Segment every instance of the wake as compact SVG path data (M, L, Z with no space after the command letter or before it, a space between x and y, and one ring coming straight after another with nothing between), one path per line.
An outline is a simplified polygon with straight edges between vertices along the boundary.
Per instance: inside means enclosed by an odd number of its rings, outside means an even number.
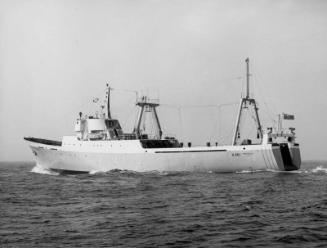
M53 175L59 175L59 173L58 173L46 168L39 164L36 164L36 166L32 168L31 172L40 174Z

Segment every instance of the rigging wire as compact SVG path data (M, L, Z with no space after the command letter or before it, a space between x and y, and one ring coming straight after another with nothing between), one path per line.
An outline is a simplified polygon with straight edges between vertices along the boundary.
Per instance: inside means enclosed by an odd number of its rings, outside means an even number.
M139 96L139 92L136 90L121 89L117 88L112 88L110 87L111 90L120 92L133 93L135 94L136 100L137 101Z
M99 97L92 97L91 99L90 97L88 101L81 101L83 102L75 107L73 107L71 112L67 112L64 116L63 114L63 119L66 120L66 124L68 124L68 120L72 118L72 112L74 112L79 113L77 112L81 112L83 109L87 109L86 113L87 112L90 112L90 101L94 103L98 103L99 105L99 101L94 102L93 100ZM105 90L102 89L101 92L99 89L97 92L94 96L98 96L104 92ZM70 116L70 118L64 118L67 117ZM75 117L74 120L75 122Z
M179 106L179 108L177 108L179 119L180 129L180 133L182 140L184 140L184 136L183 121L182 110Z
M238 104L238 102L233 102L229 103L217 104L201 105L179 105L165 104L161 104L159 105L165 107L178 108L182 108L180 109L187 108L210 108L226 106Z
M265 105L266 109L263 109L268 118L275 123L276 123L276 118L275 120L274 115L275 117L277 112L272 110L268 105L267 102L267 100L264 93L265 91L262 90L261 84L260 84L257 82L264 81L262 77L258 74L260 73L254 73L254 83L256 84L256 88L257 88L259 92L262 97L264 105ZM271 104L274 109L275 110L276 110L273 104ZM257 71L255 70L254 70L255 72ZM260 79L261 77L261 81Z
M180 134L183 141L184 139L184 134L183 119L183 115L182 110L185 109L207 108L216 108L218 109L218 113L217 118L214 124L213 133L217 131L217 127L218 125L218 139L221 139L221 128L222 130L221 120L223 119L221 115L221 109L222 107L231 106L239 104L238 102L232 102L228 103L218 104L198 105L179 105L165 104L161 104L161 106L176 109L178 113L180 125ZM233 129L232 130L231 128L230 133L232 133ZM213 137L213 135L210 136Z

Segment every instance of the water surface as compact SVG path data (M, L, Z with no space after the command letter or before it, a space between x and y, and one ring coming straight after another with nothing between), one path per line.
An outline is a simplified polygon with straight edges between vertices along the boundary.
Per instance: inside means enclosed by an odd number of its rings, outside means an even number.
M139 173L120 171L79 175L60 175L43 170L32 163L0 163L0 247L254 247L327 247L327 162L311 161L303 164L303 169L297 172L251 172L218 174L212 173L161 173L157 172Z

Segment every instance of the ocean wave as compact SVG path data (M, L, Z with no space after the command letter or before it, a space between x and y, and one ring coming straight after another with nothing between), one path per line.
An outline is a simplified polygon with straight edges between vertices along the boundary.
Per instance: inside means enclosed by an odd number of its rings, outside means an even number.
M113 169L111 170L92 170L87 174L91 175L95 175L108 174L113 174L118 173L122 174L127 172L124 170L117 169Z
M59 173L58 173L46 168L43 166L39 164L36 164L36 166L34 166L30 172L41 174L54 175L59 175Z
M326 168L322 166L317 166L316 168L312 169L313 174L314 173L321 172L327 173L327 168Z
M155 170L149 171L139 172L131 170L123 170L117 169L113 169L111 170L106 171L104 170L93 170L88 173L90 175L112 174L127 175L134 175L139 176L137 175L145 176L149 175L160 176L179 176L188 174L191 172L181 171L159 171ZM211 173L213 172L209 172L207 173Z
M144 174L147 172L142 173L131 170L111 169L113 170L92 170L87 174L92 175L101 175L110 174L108 175L112 174L127 175L133 175Z
M308 169L301 169L296 171L292 171L292 173L303 173L307 174L314 173L327 173L327 168L324 167L320 165L321 166L314 167L316 168Z
M239 174L256 173L268 172L279 173L288 173L295 174L312 173L327 173L327 168L322 166L323 165L320 165L315 168L309 169L304 169L289 171L283 171L267 169L265 170L247 170L237 171L234 173Z
M91 171L87 174L93 175L97 174L101 174L106 173L106 171L94 170Z
M259 173L271 171L272 170L244 170L240 171L237 171L234 173L239 174L254 173Z

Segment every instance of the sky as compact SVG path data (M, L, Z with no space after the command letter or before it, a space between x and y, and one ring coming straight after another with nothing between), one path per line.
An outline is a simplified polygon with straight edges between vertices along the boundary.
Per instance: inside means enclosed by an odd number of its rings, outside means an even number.
M207 141L228 143L234 126L236 105L245 89L245 58L250 57L251 83L251 93L259 103L261 119L265 127L271 126L278 113L294 114L296 119L283 125L295 126L303 160L327 159L325 148L327 116L327 62L327 1L321 0L110 0L105 1L61 0L52 1L46 0L21 1L17 0L0 0L0 161L15 161L32 160L32 154L22 137L28 136L60 140L63 135L73 135L74 123L80 111L88 115L98 107L91 101L95 97L103 98L107 81L113 89L112 96L112 115L120 120L125 131L130 132L134 122L135 112L135 94L123 90L138 90L160 98L162 105L158 111L164 133L176 135L181 141L204 145ZM226 103L235 105L215 107ZM209 105L209 107L193 107Z

